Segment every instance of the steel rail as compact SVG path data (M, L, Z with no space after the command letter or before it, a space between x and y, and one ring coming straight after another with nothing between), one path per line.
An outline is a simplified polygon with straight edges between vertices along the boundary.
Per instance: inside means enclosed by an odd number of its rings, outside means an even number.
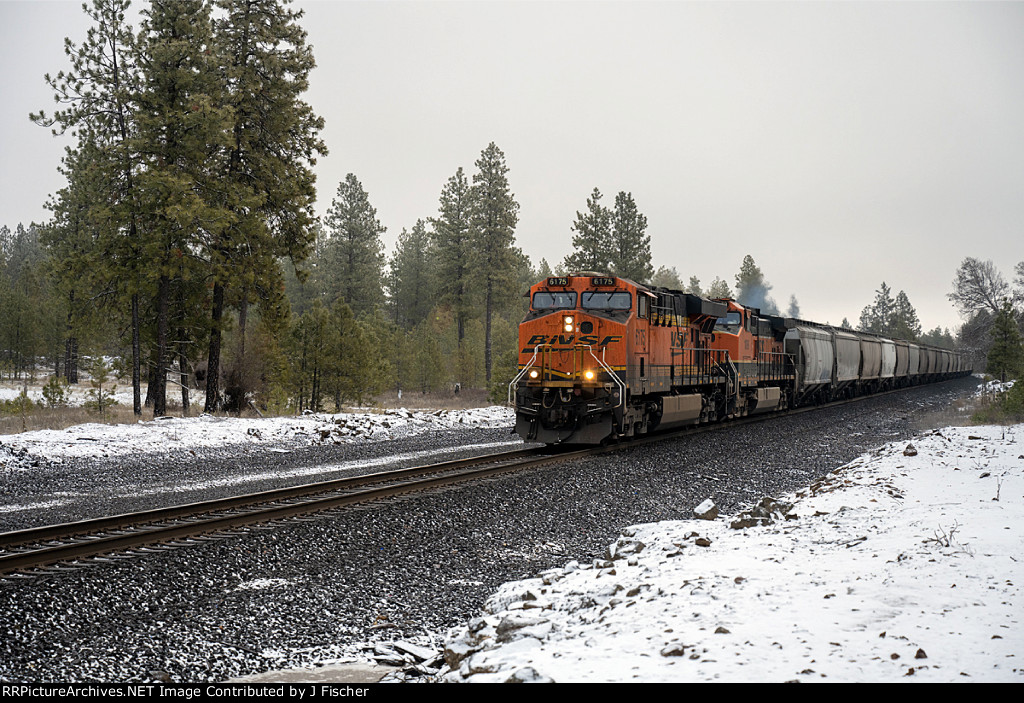
M572 450L537 447L294 486L238 496L4 533L0 534L0 576L23 570L220 532L234 528L275 521L510 472L578 459L591 455L620 451L650 443L732 428L797 414L836 407L907 390L903 388L815 405L788 409L654 433L625 442ZM382 482L389 485L366 488Z
M561 460L579 452L553 451L545 446L532 448L319 482L226 498L9 532L0 534L0 574L38 566L183 538L261 522L268 522L465 480ZM389 485L366 488L382 482Z

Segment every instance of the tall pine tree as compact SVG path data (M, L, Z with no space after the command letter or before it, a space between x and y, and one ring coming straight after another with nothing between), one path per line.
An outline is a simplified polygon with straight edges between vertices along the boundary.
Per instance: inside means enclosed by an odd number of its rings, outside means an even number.
M890 331L894 325L895 315L895 301L892 296L890 287L883 281L877 291L874 303L863 308L857 330L885 335L891 333Z
M457 336L457 364L456 379L461 384L465 384L466 378L464 359L466 355L465 348L466 324L472 315L470 300L472 272L471 258L472 244L470 233L471 201L470 186L460 166L443 188L440 197L438 216L430 221L432 226L431 232L434 266L438 290L438 302L451 307L455 317Z
M339 299L344 301L356 316L367 314L384 305L383 286L384 249L381 236L387 230L380 222L365 190L355 175L350 173L340 184L325 221L328 233L323 259L318 271L322 291L330 305Z
M619 192L616 197L612 218L610 257L612 270L616 275L642 283L650 280L654 272L651 260L650 235L646 234L647 218L639 212L631 193Z
M125 19L130 0L92 0L91 5L82 5L93 24L80 46L65 38L65 51L71 63L70 71L61 71L55 76L46 75L46 82L54 89L56 102L64 106L50 116L43 111L30 117L39 124L59 127L55 134L72 130L81 145L88 145L96 162L106 169L104 198L96 203L97 213L93 219L100 227L101 237L96 245L103 251L102 264L113 269L112 279L117 281L130 309L131 328L133 408L136 415L141 414L141 315L140 306L142 233L139 220L138 157L132 148L136 131L134 98L139 92L136 39Z
M389 299L395 323L402 329L408 329L417 325L426 319L435 301L433 290L433 277L430 270L431 253L430 242L424 221L419 220L410 231L403 230L397 241L396 250L391 260L388 279Z
M600 203L602 195L596 186L587 200L587 213L577 212L572 228L575 233L572 238L573 252L564 259L563 265L566 270L574 272L591 271L602 273L609 273L612 250L612 213Z
M227 149L219 164L224 209L231 213L229 226L211 236L204 249L211 268L212 292L205 412L219 408L222 335L228 288L237 288L240 307L244 310L253 289L267 293L261 301L272 307L279 305L280 258L301 262L308 256L314 239L315 164L317 156L328 152L319 135L325 123L302 98L315 63L305 30L298 24L303 12L290 10L288 0L215 0L221 12L214 24L216 52L224 63L227 89L224 102L234 115Z
M897 338L910 341L916 341L922 333L922 327L917 314L906 293L901 290L897 295L893 305L892 325L883 333Z
M198 272L189 276L185 269L198 269L197 256L206 237L218 237L229 216L219 186L207 165L228 145L231 111L220 103L223 90L212 49L211 11L205 0L164 0L152 3L144 13L140 50L143 80L137 120L137 152L144 167L139 176L141 216L145 219L148 235L142 253L148 275L155 278L155 301L156 323L152 397L154 416L166 415L167 376L174 351L170 333L174 302L185 299L183 294L174 294L192 278L199 278ZM188 313L179 310L175 317L184 318Z
M483 296L486 382L490 383L492 370L492 318L501 298L505 296L516 276L517 253L514 246L519 206L511 191L507 176L509 170L505 162L504 153L492 142L482 152L476 163L477 171L474 175L471 193L471 231L473 272Z
M1009 378L1019 378L1024 369L1024 348L1020 332L1016 323L1014 311L1010 301L1004 298L999 312L996 316L990 332L992 343L988 353L986 371L1005 381Z

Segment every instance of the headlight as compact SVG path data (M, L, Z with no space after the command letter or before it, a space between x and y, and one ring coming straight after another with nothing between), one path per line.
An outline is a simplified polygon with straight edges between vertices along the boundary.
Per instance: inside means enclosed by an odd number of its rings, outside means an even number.
M584 372L584 378L587 380L593 380L595 375L593 371L592 370L588 370Z
M530 371L529 375L531 379L536 379L538 376L538 372L537 370L534 370Z

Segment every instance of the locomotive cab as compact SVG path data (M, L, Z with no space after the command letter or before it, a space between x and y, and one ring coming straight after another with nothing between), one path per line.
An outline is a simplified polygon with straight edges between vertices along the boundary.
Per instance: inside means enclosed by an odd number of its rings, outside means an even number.
M526 439L550 443L572 442L597 443L612 435L613 412L625 402L626 386L621 377L625 362L625 326L634 314L636 291L623 279L592 274L578 274L564 277L549 277L530 289L531 308L520 325L519 373L509 389L516 394L517 432Z

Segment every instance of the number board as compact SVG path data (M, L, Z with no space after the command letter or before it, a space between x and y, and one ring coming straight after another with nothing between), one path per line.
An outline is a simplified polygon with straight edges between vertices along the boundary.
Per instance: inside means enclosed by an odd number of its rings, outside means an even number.
M547 286L569 286L569 281L568 277L549 277L547 280Z
M616 279L612 277L592 277L591 281L593 286L614 286Z

